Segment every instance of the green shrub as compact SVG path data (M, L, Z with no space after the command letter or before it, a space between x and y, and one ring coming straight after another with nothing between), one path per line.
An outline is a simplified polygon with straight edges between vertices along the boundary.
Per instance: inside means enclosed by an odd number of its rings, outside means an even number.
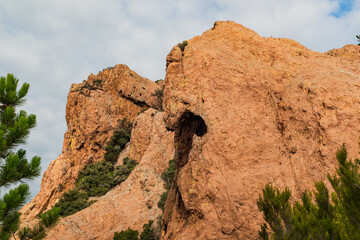
M114 131L113 135L107 143L106 147L105 148L106 152L104 157L106 161L110 162L114 164L117 160L120 152L125 148L126 144L130 141L132 124L126 119L123 119L120 124L120 125L118 129Z
M155 92L150 95L155 96L159 99L157 100L159 100L158 105L156 108L158 109L156 110L163 111L162 102L163 104L163 99L164 87L163 87L160 89L155 90Z
M167 170L164 172L163 172L161 176L165 183L164 184L166 191L161 194L160 199L158 203L158 207L163 210L167 199L168 194L174 180L176 168L176 163L174 159L173 159L169 161L169 164Z
M360 35L356 35L356 39L357 38L359 42L358 44L360 47Z
M89 197L101 196L105 194L114 187L124 181L125 181L137 164L137 161L127 158L123 160L123 166L114 167L114 163L117 161L118 155L130 139L131 129L131 123L124 119L120 123L119 129L115 130L113 135L107 144L106 149L105 159L104 161L91 164L85 166L84 169L79 172L76 182L76 188L64 193L54 207L59 209L59 214L64 217L71 215L87 207L93 203L88 201Z
M60 209L55 207L50 210L44 213L39 216L40 220L39 223L32 228L25 227L21 229L18 233L18 236L20 240L36 240L44 238L46 236L45 229L52 226L53 225L57 222L60 216Z
M60 209L55 207L51 209L41 214L40 214L39 218L40 217L42 225L46 228L47 227L49 227L55 224L59 218L60 216Z
M158 235L155 232L152 226L154 221L150 219L148 223L143 225L143 230L140 236L140 240L156 240L160 239Z
M160 197L160 200L158 202L158 204L157 204L160 209L164 210L164 207L168 196L169 190L168 190L164 192L163 192Z
M114 234L113 240L138 240L138 238L139 232L135 230L128 228L126 231L116 232Z
M144 108L140 110L137 114L137 115L141 115L140 114L145 112L147 109L148 108Z
M347 152L344 145L337 151L336 155L339 165L335 176L328 175L328 179L335 191L331 194L331 198L328 190L324 182L319 182L315 183L316 190L313 191L315 203L312 202L312 194L306 191L302 193L301 202L296 202L292 205L290 201L291 193L289 189L282 191L270 185L266 185L263 191L263 195L259 197L257 203L259 210L263 212L266 223L261 225L261 230L259 234L262 239L360 239L360 174L359 170L360 164L359 158L354 161L347 160ZM272 231L268 232L269 226Z
M127 157L123 159L123 165L121 166L117 166L114 171L113 176L113 186L115 186L123 182L127 179L130 174L134 169L138 163L134 160Z
M178 47L182 50L180 51L184 51L185 47L189 44L188 43L187 41L183 41L183 42L178 44Z
M114 167L112 163L105 161L100 162L91 164L86 166L83 170L79 172L78 178L76 182L76 188L68 192L63 194L59 201L54 206L60 208L60 215L65 217L73 214L89 206L92 202L88 202L88 198L94 196L102 196L114 187L125 181L138 163L134 159L124 158L122 166L117 166L114 170Z
M148 223L143 225L143 230L139 239L139 232L135 230L128 228L126 231L116 232L114 234L113 240L157 240L161 238L155 232L152 226L154 221L150 219Z
M105 161L95 163L88 165L79 173L78 178L76 184L78 190L83 191L87 193L89 197L94 196L101 196L108 192L113 186L113 173L114 167L112 163Z
M102 80L101 79L97 79L93 81L94 85L99 86L102 84Z
M168 169L164 172L163 172L161 176L165 183L165 189L168 190L170 189L174 179L176 168L176 164L174 159L173 159L169 161Z
M86 192L79 191L78 189L73 189L63 194L59 201L53 206L60 209L60 215L64 217L67 216L74 214L74 213L83 209L89 206L88 200L89 196Z

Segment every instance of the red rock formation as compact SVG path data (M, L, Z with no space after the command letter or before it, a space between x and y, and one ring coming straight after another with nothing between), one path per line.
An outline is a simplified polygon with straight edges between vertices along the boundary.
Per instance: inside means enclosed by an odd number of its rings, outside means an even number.
M175 131L176 160L178 167L175 184L171 190L165 207L166 239L256 239L262 217L256 206L256 201L263 186L269 182L281 188L289 185L296 199L303 190L313 188L313 182L325 179L327 172L333 172L336 165L335 152L341 143L346 143L351 157L357 155L360 132L359 120L360 104L359 73L360 57L360 46L351 45L324 53L313 52L290 39L263 38L254 32L238 24L231 22L216 22L213 28L205 32L202 36L191 39L183 51L176 45L167 57L167 72L165 81L164 102L167 126Z
M103 160L105 143L107 142L112 132L118 125L121 120L125 118L131 121L136 117L141 110L151 107L155 107L159 105L159 99L152 94L160 88L157 84L147 79L140 76L124 65L117 65L113 68L105 69L96 75L91 74L86 81L80 84L73 84L70 89L66 109L66 119L68 128L64 136L64 141L62 153L57 159L51 162L43 177L40 191L32 201L24 206L21 210L25 221L33 219L36 215L52 206L64 192L73 188L78 172L87 164Z
M127 180L109 192L89 207L72 215L62 219L57 225L50 229L45 239L112 239L115 232L119 232L128 228L136 229L141 232L144 224L151 220L155 220L163 213L157 206L160 196L164 191L164 182L160 176L168 166L169 159L173 159L174 149L174 133L166 130L163 117L165 113L150 109L137 117L133 127L131 141L129 147L130 156L140 162ZM136 149L141 145L141 150Z
M290 39L263 38L251 30L232 22L216 22L213 28L203 34L190 40L182 50L176 45L167 57L167 67L164 96L164 114L151 109L139 115L135 122L130 143L120 155L120 160L128 155L140 162L128 179L88 208L63 219L48 232L47 239L111 239L114 232L130 228L141 230L143 224L162 213L157 207L157 202L164 189L160 174L167 168L167 164L174 154L178 169L165 206L163 239L256 239L262 217L256 206L256 201L263 186L269 182L281 188L289 185L295 200L303 190L313 188L313 182L325 179L326 173L333 172L336 165L335 152L340 144L346 143L350 157L355 157L358 151L357 141L360 135L359 117L360 47L353 45L323 53L313 52ZM125 66L119 65L114 68L90 77L85 83L72 86L68 99L67 112L68 130L65 135L63 152L56 161L52 162L44 175L41 191L35 199L23 208L26 217L31 220L36 214L52 205L64 191L72 187L79 170L87 163L102 160L104 144L120 118L128 117L131 121L142 108L159 106L158 98L152 95L159 86L137 75Z

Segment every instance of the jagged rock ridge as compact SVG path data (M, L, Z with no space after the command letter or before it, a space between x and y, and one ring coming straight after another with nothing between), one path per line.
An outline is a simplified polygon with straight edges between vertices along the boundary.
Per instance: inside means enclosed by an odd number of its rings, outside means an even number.
M63 193L73 188L78 172L87 164L102 161L105 153L105 144L122 119L126 118L132 122L139 112L150 107L157 108L160 103L158 98L152 94L161 87L147 79L140 76L130 69L125 65L116 65L115 67L103 70L96 75L91 74L87 80L80 84L73 84L70 89L66 107L66 112L67 130L64 136L64 140L62 154L55 160L51 162L43 177L41 185L41 190L33 200L22 208L23 217L25 221L33 219L36 215L52 206L59 198Z

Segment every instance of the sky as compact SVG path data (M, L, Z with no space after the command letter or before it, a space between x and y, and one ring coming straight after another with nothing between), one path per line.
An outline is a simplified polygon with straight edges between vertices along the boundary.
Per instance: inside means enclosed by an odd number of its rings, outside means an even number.
M27 98L27 103L20 108L37 115L37 127L32 130L25 146L28 158L38 154L42 159L42 175L51 161L61 153L64 134L66 130L65 111L67 94L72 83L80 83L92 73L96 74L103 69L118 64L125 64L142 76L154 81L165 77L166 56L174 45L198 35L211 28L216 20L231 20L241 24L255 31L263 37L281 37L294 39L311 50L323 52L349 44L358 44L355 35L360 34L360 0L188 0L31 0L0 0L0 77L12 72L22 82L30 83L30 89ZM40 189L41 177L29 182L33 197Z

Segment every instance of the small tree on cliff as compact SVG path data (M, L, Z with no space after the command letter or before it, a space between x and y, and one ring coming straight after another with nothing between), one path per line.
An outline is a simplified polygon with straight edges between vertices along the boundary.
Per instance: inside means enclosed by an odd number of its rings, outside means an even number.
M8 187L20 183L17 187L13 188L0 199L0 239L9 239L15 233L19 226L19 218L20 214L18 211L22 204L23 205L30 194L28 185L22 182L23 180L32 179L40 174L40 157L36 156L29 161L25 157L26 152L22 149L15 150L18 145L25 143L25 139L29 134L29 130L35 126L36 122L36 116L32 114L28 116L25 111L21 110L17 113L15 108L25 102L25 97L30 86L25 82L17 92L18 79L11 74L8 74L7 77L0 77L0 183L1 191L3 191Z
M360 163L359 159L355 159L355 161L347 160L347 152L344 145L336 152L336 157L339 164L335 176L328 175L328 179L335 191L331 195L331 203L329 192L325 184L322 182L315 183L316 190L313 192L315 203L312 202L312 194L306 191L302 195L301 202L290 203L291 191L286 188L283 192L275 187L268 185L263 189L263 196L260 196L257 203L259 210L263 212L265 220L268 224L262 224L259 234L262 239L347 239L360 239L360 174L359 169ZM268 227L270 227L272 233L269 238Z
M360 35L356 35L356 39L357 38L359 42L358 44L360 47Z

